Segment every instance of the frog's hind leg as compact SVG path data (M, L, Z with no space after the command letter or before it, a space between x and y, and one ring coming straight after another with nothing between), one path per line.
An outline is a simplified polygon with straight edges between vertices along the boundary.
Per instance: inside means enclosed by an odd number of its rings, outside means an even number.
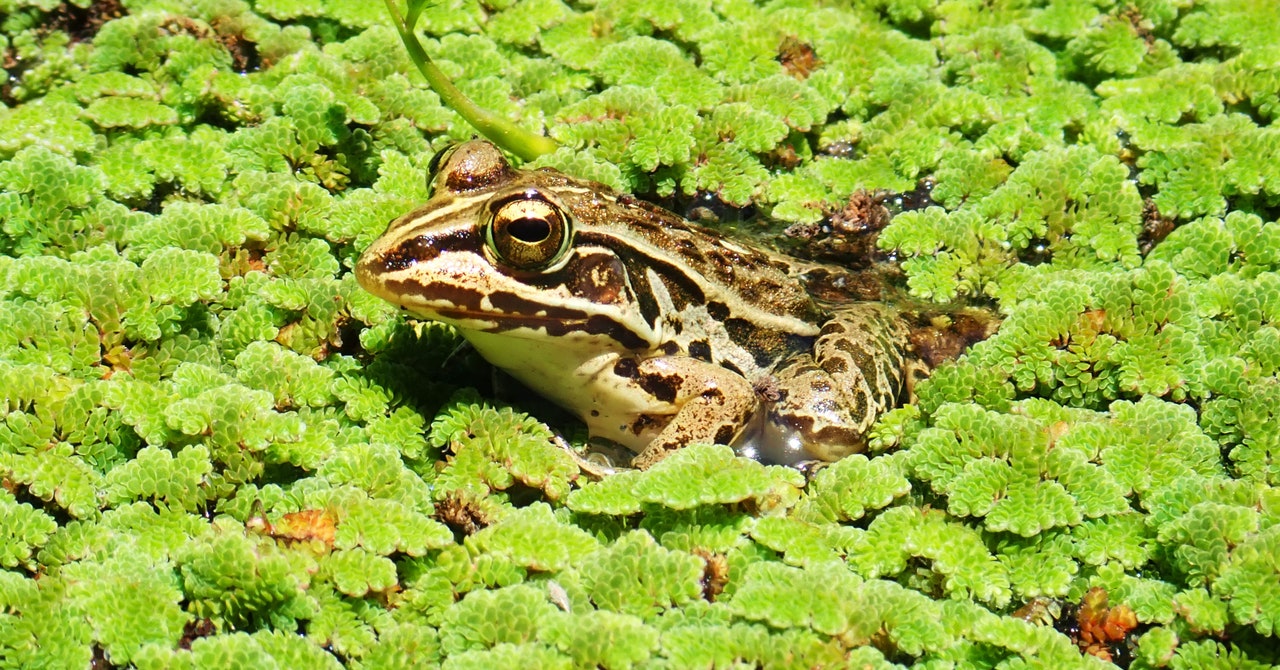
M751 435L746 435L733 445L741 452L767 462L792 465L809 460L833 461L866 448L866 435L880 415L904 401L913 362L909 354L909 328L892 308L876 303L858 303L838 308L819 333L812 354L800 354L783 362L771 375L757 384L756 389L768 410Z

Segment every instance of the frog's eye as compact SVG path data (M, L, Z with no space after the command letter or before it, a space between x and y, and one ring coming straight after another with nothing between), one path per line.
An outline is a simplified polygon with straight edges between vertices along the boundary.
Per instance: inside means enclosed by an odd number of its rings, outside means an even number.
M514 269L529 271L546 269L564 257L571 245L573 233L570 217L562 207L536 191L530 190L490 202L484 227L486 245L496 260Z
M459 145L458 143L452 143L435 153L428 163L426 181L427 194L428 198L432 197L435 193L437 189L436 184L440 176L440 167L447 162L448 158L452 155Z

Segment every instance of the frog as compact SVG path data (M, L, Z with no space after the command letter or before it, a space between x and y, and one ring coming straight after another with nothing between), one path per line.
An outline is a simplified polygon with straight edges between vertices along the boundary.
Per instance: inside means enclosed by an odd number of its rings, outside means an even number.
M584 421L592 438L625 448L632 468L647 469L688 444L729 444L737 453L770 464L828 463L867 449L870 430L880 416L908 399L916 381L929 373L913 350L910 324L895 307L881 300L832 300L812 288L821 277L827 285L838 270L718 233L635 196L549 168L518 169L488 140L470 140L445 149L430 161L427 202L398 218L357 258L354 275L365 290L399 307L413 317L452 325L486 361Z

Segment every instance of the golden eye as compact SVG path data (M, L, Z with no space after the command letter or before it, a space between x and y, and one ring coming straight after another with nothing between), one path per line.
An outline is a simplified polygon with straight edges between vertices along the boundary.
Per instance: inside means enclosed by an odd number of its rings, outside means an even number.
M490 251L498 261L515 269L529 271L546 269L564 257L572 242L572 228L570 219L564 209L537 192L531 190L490 202L485 229L485 239Z
M447 162L448 159L459 146L456 142L448 145L434 154L428 163L426 180L427 196L429 198L433 196L437 190L436 183L440 176L440 167Z

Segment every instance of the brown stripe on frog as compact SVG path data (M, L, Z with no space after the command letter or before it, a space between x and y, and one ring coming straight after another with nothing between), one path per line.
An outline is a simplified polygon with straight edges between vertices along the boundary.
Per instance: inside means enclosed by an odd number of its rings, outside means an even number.
M491 320L495 325L483 329L484 332L498 333L521 329L542 331L551 337L563 337L580 334L601 335L613 340L625 349L633 351L645 351L651 346L643 337L604 315L588 315L584 312L579 312L579 318L574 319L559 317L555 318L544 316L524 316L491 312L440 309L436 312L445 319L466 320Z
M592 334L599 334L607 336L626 348L632 350L645 350L649 345L648 341L619 323L602 315L594 315L589 317L585 328L581 329ZM566 323L565 333L576 329L568 328Z
M386 288L395 294L419 296L428 302L448 302L452 308L429 308L442 317L460 320L480 319L492 321L497 325L484 329L488 332L502 332L523 328L545 331L549 335L557 337L578 333L605 335L629 350L643 350L650 347L650 343L638 334L606 316L575 309L553 306L526 299L514 293L502 291L484 292L445 282L425 282L409 279L385 281ZM483 303L487 296L490 307L486 308Z
M589 314L582 310L548 304L546 302L530 300L515 293L504 291L494 291L489 294L489 300L492 308L507 318L526 318L530 319L572 321L579 322L588 318Z
M420 235L398 242L376 257L379 273L390 273L407 269L415 264L430 261L447 252L468 251L474 249L477 243L474 236L468 231L463 230L448 234Z
M416 235L432 235L435 230L442 229L448 231L472 229L471 224L463 222L472 218L466 212L489 200L490 194L466 195L445 193L437 196L416 209L392 221L382 238L391 237L401 239Z
M702 265L706 263L706 258L697 244L690 239L685 238L681 238L674 241L674 249L686 262L692 265Z
M469 225L440 226L440 220L455 212L458 206L465 207L479 198L451 199L443 203L425 206L392 222L383 236L366 250L359 260L360 271L367 275L378 275L402 271L418 263L428 262L448 252L459 252L474 253L480 248L480 240L473 226Z
M592 314L582 310L555 306L525 298L513 293L500 291L489 294L490 304L500 313L493 316L499 324L495 331L504 331L519 328L544 329L550 335L559 337L579 332L609 337L628 349L636 350L650 348L650 342L606 315Z
M634 294L636 305L639 310L641 317L651 328L655 327L663 314L663 310L655 298L648 274L642 268L632 264L627 269L628 282ZM639 272L635 272L638 268Z
M404 280L386 280L384 285L388 291L396 295L409 295L421 297L429 302L445 301L457 309L473 313L482 313L482 304L485 294L479 290L466 288L454 284L438 282L430 282L424 283L413 278Z
M647 250L624 247L620 241L614 241L614 247L620 259L628 271L628 275L633 281L638 277L645 277L647 270L653 270L655 274L662 278L678 309L691 302L700 303L705 302L707 298L702 286L691 278L690 274L681 263L670 261L661 257L650 255ZM581 239L590 235L579 235Z

